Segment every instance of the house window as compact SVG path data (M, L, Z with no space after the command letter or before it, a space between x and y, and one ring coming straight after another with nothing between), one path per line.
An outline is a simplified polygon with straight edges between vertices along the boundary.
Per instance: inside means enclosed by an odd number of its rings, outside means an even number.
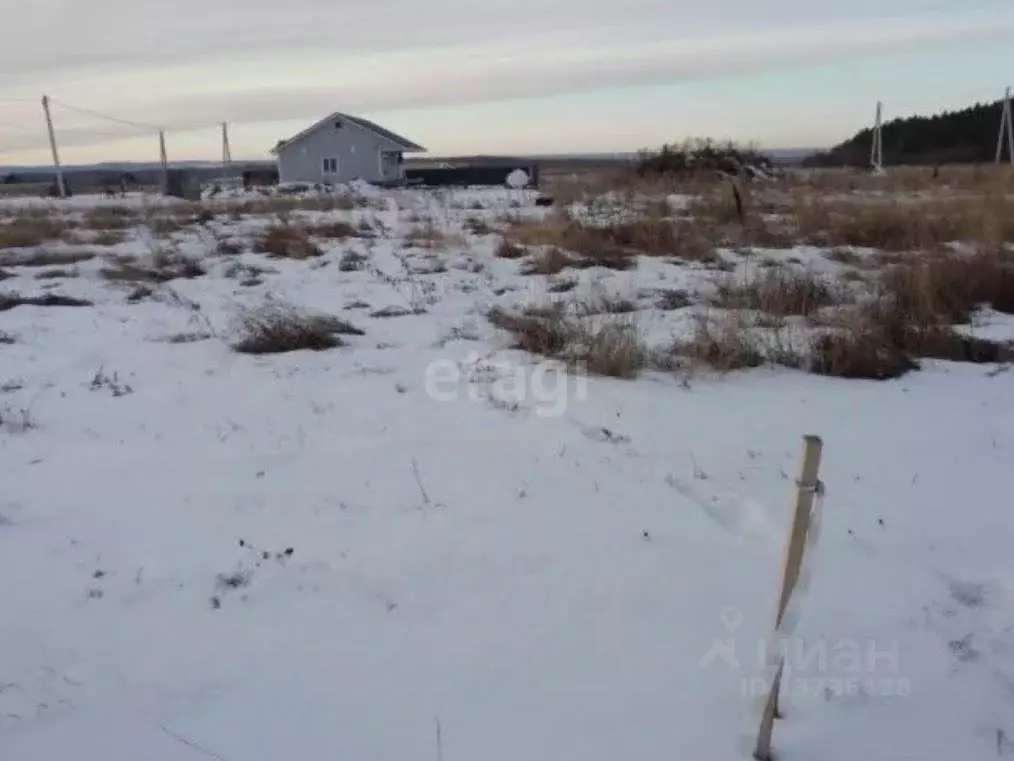
M337 158L327 157L323 159L323 170L325 174L337 174L338 170L338 162Z

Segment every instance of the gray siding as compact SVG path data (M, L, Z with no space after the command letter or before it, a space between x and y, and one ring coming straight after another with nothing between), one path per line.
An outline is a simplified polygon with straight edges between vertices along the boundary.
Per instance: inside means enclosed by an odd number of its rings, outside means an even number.
M396 171L386 177L381 174L380 150L391 150L395 148L385 139L351 122L344 121L342 129L336 129L333 122L329 121L293 143L280 149L278 155L280 182L320 183L325 181L336 182L348 182L357 178L370 182L378 182L400 179L400 174ZM324 158L338 158L338 175L326 176L324 170Z

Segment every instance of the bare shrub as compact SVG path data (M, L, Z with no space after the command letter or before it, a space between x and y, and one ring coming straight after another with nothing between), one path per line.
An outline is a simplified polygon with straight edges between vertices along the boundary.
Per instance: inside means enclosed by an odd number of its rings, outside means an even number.
M277 225L267 229L256 246L274 258L287 258L301 260L320 256L324 253L313 240L305 229L289 225Z
M301 350L319 351L343 345L340 335L363 335L363 332L346 321L333 316L305 313L291 306L275 302L269 302L256 309L246 310L241 316L240 336L231 348L240 353L257 354L282 353Z

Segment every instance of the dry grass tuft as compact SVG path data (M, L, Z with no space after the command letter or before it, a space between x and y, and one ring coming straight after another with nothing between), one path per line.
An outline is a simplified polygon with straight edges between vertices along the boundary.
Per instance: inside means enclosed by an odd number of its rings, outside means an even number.
M742 315L729 312L717 319L711 315L701 314L695 316L694 329L689 340L677 342L672 350L676 355L705 364L720 372L726 372L759 367L765 363L766 358L750 326Z
M277 225L267 229L255 247L275 258L285 258L303 260L320 256L324 253L320 248L311 238L306 229L289 225Z
M344 272L359 271L365 269L369 261L370 257L366 254L351 249L344 252L339 263L339 270Z
M520 312L511 312L495 307L486 314L492 324L512 334L516 342L511 347L563 362L573 369L594 374L620 378L635 378L648 364L649 354L633 321L629 319L600 321L590 323L577 320L567 315L562 303L545 307L530 307Z
M523 258L528 253L527 249L514 243L503 237L495 250L495 256L498 258L512 260Z
M87 250L52 250L43 248L32 252L20 254L9 253L0 257L0 264L7 266L34 267L56 267L70 265L89 260L95 257L95 252Z
M125 230L136 225L139 217L137 212L127 207L117 206L106 206L104 207L96 207L87 211L84 216L84 223L86 227L96 230Z
M781 268L767 268L757 277L749 278L741 283L730 277L718 285L716 305L730 309L745 309L761 311L769 314L781 316L797 315L806 316L837 302L831 284L824 278L812 272Z
M36 279L48 279L71 278L76 277L80 274L75 269L55 268L53 269L47 269L39 272L35 275Z
M74 224L67 220L26 211L10 218L7 222L0 221L0 249L11 248L24 248L36 246L61 239L72 230Z
M648 365L649 354L639 334L635 323L631 321L615 321L605 323L585 333L575 357L582 365L584 369L593 374L626 379L633 379Z
M552 357L559 356L567 347L573 336L573 327L567 319L562 307L536 311L530 309L520 313L509 312L499 307L493 307L487 314L488 320L495 326L512 334L516 340L512 347L534 354Z
M12 292L0 292L0 312L7 311L19 306L32 306L49 307L53 306L70 307L84 307L94 305L91 301L59 294L48 294L32 297L24 297Z
M309 234L319 238L343 240L350 237L354 237L363 235L361 229L355 227L349 223L342 221L334 221L323 223L307 226L306 230Z
M107 280L132 283L141 282L163 283L178 279L192 279L207 274L204 265L198 260L173 251L160 250L155 252L147 264L128 257L114 258L112 264L101 269L100 274Z
M237 352L251 354L271 354L305 350L319 351L343 345L340 335L364 335L363 331L344 320L330 315L310 314L302 312L291 306L270 301L259 308L245 311L241 317L240 337L231 347Z
M851 379L887 380L899 377L920 367L914 359L892 341L888 335L874 325L860 323L851 326L844 331L816 336L811 343L808 361L803 368L815 374Z
M574 260L560 249L555 247L551 247L539 251L533 254L521 269L521 275L545 275L549 276L558 274L574 264Z

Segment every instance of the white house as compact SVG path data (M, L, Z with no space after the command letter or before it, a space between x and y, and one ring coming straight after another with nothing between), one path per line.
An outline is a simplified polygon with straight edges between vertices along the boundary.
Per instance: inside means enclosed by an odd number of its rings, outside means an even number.
M407 152L425 152L424 148L366 119L337 112L330 115L289 139L279 142L271 152L277 157L280 183L339 183L359 179L373 183L396 183L403 179L403 154Z

